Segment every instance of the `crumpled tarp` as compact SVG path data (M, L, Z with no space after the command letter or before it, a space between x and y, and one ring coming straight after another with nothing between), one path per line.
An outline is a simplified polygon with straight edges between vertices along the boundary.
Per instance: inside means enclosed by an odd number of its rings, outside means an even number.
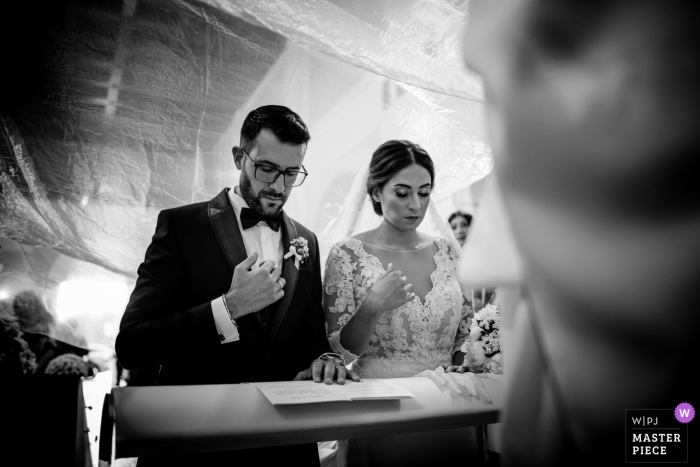
M210 199L225 186L234 186L238 175L230 155L246 113L262 104L282 104L298 112L309 126L312 136L305 163L311 175L291 196L286 211L321 236L341 211L354 177L376 147L387 139L410 139L426 147L438 167L436 203L490 173L493 158L483 136L481 82L462 65L460 40L468 15L462 7L444 0L112 0L106 1L58 0L45 7L19 4L5 13L17 28L1 32L9 70L0 105L0 235L27 245L51 247L68 255L133 277L153 233L157 213L164 208Z

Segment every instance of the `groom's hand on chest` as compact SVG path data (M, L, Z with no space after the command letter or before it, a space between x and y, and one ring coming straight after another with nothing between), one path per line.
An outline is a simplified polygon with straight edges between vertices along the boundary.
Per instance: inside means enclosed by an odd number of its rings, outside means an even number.
M236 266L234 272L230 288L225 297L231 316L234 320L251 313L257 312L282 298L284 294L285 279L280 277L281 271L272 261L263 261L258 268L251 270L258 258L258 253L254 253Z

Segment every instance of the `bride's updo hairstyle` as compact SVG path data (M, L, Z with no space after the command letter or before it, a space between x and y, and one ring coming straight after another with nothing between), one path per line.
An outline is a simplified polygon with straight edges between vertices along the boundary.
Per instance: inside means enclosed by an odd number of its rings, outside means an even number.
M390 140L381 145L373 154L370 162L369 175L367 181L367 192L370 197L374 211L379 215L383 215L381 204L372 198L372 194L375 189L382 190L383 186L396 174L407 167L413 164L418 164L424 168L429 172L431 179L431 192L434 185L434 179L435 175L434 166L432 160L426 151L418 145L409 141L403 140Z

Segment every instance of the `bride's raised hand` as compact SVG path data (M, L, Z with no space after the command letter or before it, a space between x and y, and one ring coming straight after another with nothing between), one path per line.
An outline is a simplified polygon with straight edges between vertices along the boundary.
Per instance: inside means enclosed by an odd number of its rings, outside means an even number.
M400 270L394 270L393 264L389 263L386 273L376 280L369 292L365 302L369 302L373 311L382 312L394 309L399 307L413 299L415 295L412 291L412 284L406 284L406 278Z

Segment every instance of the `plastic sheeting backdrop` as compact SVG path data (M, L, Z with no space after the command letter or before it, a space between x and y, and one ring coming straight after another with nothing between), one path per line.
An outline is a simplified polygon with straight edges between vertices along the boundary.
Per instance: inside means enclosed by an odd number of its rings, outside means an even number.
M324 250L329 247L329 230L340 213L354 178L379 144L389 139L409 139L422 145L434 158L437 170L436 204L492 171L490 148L485 144L481 116L482 91L479 80L463 68L460 43L468 13L450 2L434 0L198 0L115 0L107 1L57 0L43 5L20 5L4 12L14 29L3 28L5 81L1 105L0 235L28 245L51 247L72 256L133 277L154 231L156 215L162 209L212 198L225 186L234 186L238 176L229 150L238 142L240 126L248 111L265 104L283 104L300 113L313 134L304 164L311 174L303 186L294 190L285 210L318 234Z

